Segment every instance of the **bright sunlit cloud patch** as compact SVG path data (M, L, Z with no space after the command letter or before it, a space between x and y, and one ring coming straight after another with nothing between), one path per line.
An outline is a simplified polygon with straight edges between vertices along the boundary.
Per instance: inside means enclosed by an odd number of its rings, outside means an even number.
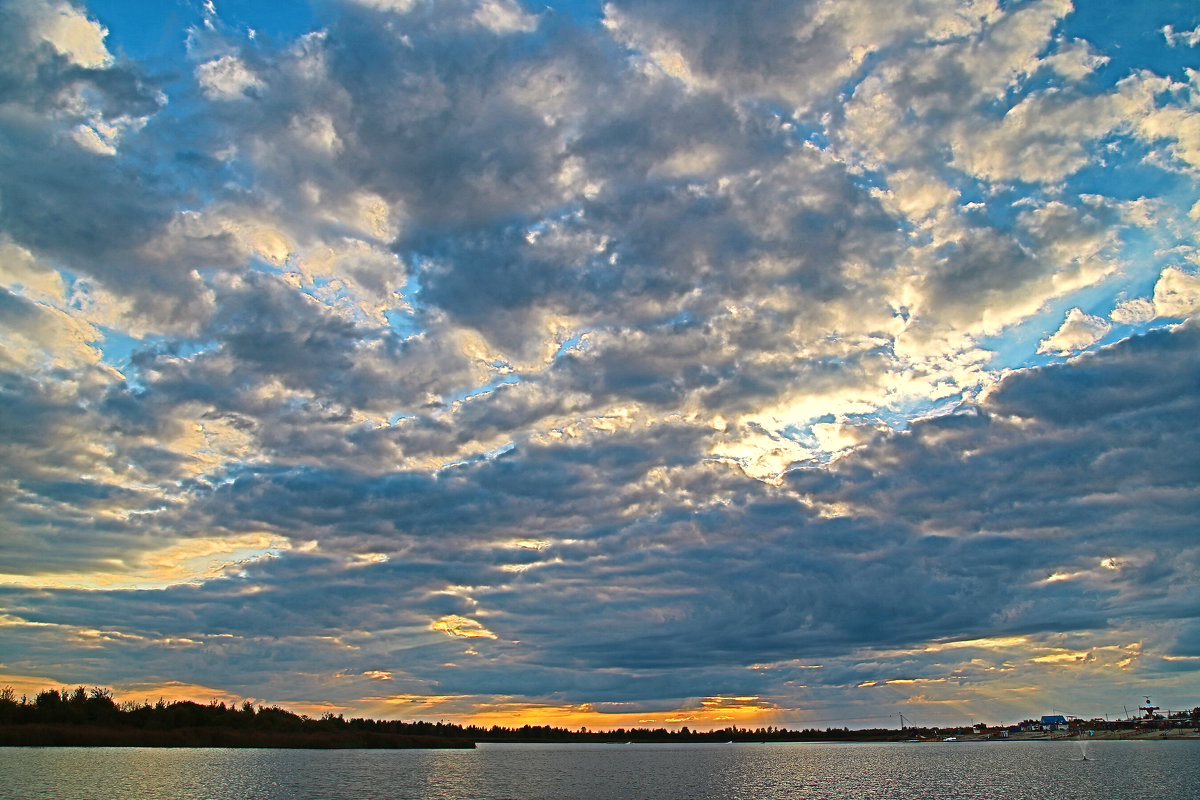
M270 534L245 534L234 536L186 541L160 549L134 553L126 559L114 559L96 570L73 573L49 573L22 575L0 574L0 585L45 589L72 588L99 590L126 589L159 589L182 584L195 584L237 574L247 566L291 549L291 542L286 538Z
M497 639L496 634L489 630L481 623L475 620L457 615L448 615L432 622L430 628L456 638L464 638L469 639L476 638Z

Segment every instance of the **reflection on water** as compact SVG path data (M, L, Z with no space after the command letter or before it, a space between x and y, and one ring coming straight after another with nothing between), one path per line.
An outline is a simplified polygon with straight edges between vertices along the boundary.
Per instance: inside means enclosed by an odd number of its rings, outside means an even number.
M475 751L330 751L120 748L0 748L0 799L34 798L130 800L292 800L297 797L330 800L449 800L651 798L655 800L721 798L887 798L891 800L942 798L1154 798L1158 800L1194 800L1200 781L1200 740L1167 742L1090 742L1085 762L1076 742L897 744L482 745Z

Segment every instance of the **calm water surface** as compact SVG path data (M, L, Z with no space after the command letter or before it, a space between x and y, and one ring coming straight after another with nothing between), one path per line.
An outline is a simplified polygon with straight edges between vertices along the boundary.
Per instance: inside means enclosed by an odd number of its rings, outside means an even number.
M970 742L925 744L525 745L482 745L475 751L339 751L121 748L0 748L0 798L183 800L375 800L627 799L670 800L813 798L885 798L895 800L942 798L1056 798L1154 798L1158 800L1194 800L1200 796L1200 740L1168 742L1087 742L1087 761L1075 742Z

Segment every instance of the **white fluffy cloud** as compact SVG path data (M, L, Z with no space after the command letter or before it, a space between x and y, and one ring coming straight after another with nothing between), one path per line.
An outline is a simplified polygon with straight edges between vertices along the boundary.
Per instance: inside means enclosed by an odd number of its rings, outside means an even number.
M1112 327L1102 318L1087 314L1082 309L1073 308L1068 313L1061 327L1051 336L1039 343L1038 353L1054 353L1060 355L1067 355L1088 348L1104 337Z
M1134 298L1121 301L1113 310L1110 316L1115 323L1133 325L1148 322L1156 317L1154 303L1144 298Z
M212 98L221 99L229 99L241 97L249 90L262 87L263 83L237 56L227 54L201 64L196 69L197 80L205 93Z
M1193 272L1185 271L1177 267L1165 268L1155 285L1153 299L1155 312L1158 317L1188 317L1200 310L1200 276Z
M1172 47L1183 46L1194 47L1200 44L1200 26L1190 31L1176 31L1172 25L1168 24L1162 28L1162 33L1167 44Z
M89 68L101 68L111 64L112 56L104 43L108 31L83 11L65 0L57 2L40 2L36 0L17 0L12 4L14 8L29 19L31 35L49 44L58 52L76 64Z

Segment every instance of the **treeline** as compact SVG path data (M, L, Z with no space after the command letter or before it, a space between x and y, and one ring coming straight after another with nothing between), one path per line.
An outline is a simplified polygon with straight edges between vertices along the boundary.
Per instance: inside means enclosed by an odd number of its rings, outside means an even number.
M146 703L116 702L109 688L81 688L41 691L33 699L17 698L11 688L0 689L0 745L91 745L274 747L472 747L475 742L637 742L754 742L864 740L895 740L900 732L884 729L854 730L843 728L793 730L771 727L750 729L733 726L713 731L671 730L664 728L636 728L595 731L533 725L511 727L349 718L328 713L316 719L275 707L257 707L249 702L231 705L216 701L205 704L189 701ZM936 735L936 729L909 729L903 735Z
M276 707L257 707L249 702L231 705L216 701L205 704L189 701L146 703L117 702L109 688L81 688L41 691L33 699L17 698L11 688L0 689L0 745L90 745L266 747L471 747L477 742L574 742L617 743L837 741L896 740L901 733L885 729L852 730L843 728L793 730L771 727L750 729L731 726L714 731L670 730L663 728L623 728L601 731L532 725L516 727L462 725L440 722L381 720L345 717L329 713L315 719ZM936 729L909 729L903 735L936 735Z
M459 726L362 719L347 720L329 713L317 720L275 707L256 707L250 702L230 706L216 701L206 704L189 701L146 703L116 702L111 691L105 688L46 689L31 700L25 697L17 699L11 687L0 688L0 746L70 746L75 745L225 747L353 748L473 748L474 741L464 736Z
M795 730L775 727L741 728L734 726L708 731L693 731L686 727L676 730L661 728L621 728L600 731L574 730L546 726L526 725L518 728L466 726L462 728L464 734L478 742L582 742L605 743L689 743L832 741L895 741L902 737L901 731L883 729L860 729L836 728ZM934 729L910 729L902 734L909 737L916 731L922 731L928 736L935 735Z
M349 718L328 713L316 719L275 707L257 707L249 702L231 705L216 701L205 704L189 701L146 703L117 702L107 688L46 689L33 699L17 698L11 688L0 689L0 745L64 745L338 748L421 748L472 747L478 742L539 743L543 742L652 743L851 741L895 741L903 739L930 739L973 732L998 736L1003 729L983 726L952 728L907 727L902 730L832 728L795 730L775 727L741 728L734 726L712 731L670 730L663 728L636 728L594 731L533 725L511 727ZM1115 728L1186 722L1200 726L1200 707L1171 715L1170 720L1072 721L1072 728Z

